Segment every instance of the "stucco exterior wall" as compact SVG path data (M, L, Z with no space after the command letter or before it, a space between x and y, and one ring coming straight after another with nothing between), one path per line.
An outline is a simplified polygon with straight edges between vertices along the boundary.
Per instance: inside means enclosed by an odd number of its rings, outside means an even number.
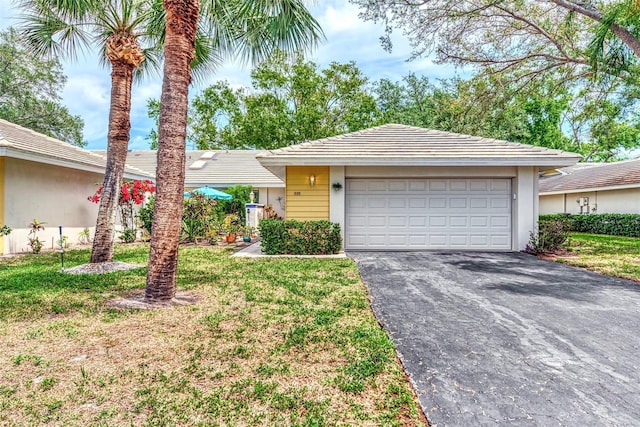
M330 214L329 221L340 224L341 234L343 242L345 238L345 214L346 210L345 191L346 186L345 171L345 167L341 166L332 166L330 169L330 184L339 183L343 186L338 190L331 189L330 192L329 202L330 206Z
M518 167L518 173L512 186L515 196L513 207L513 244L513 250L524 250L528 243L530 238L530 233L536 229L537 225L539 209L538 198L538 173L537 168L531 167Z
M0 157L0 228L5 224L5 175L5 157ZM0 255L3 255L5 252L5 240L4 236L0 235Z
M79 232L88 227L93 235L97 215L98 205L88 201L87 197L94 193L103 180L102 174L98 174L11 158L5 158L5 193L4 220L14 231L5 239L4 248L5 253L28 251L28 224L34 219L47 223L44 231L38 233L39 238L45 242L44 247L48 248L59 238L58 225L63 226L63 235L67 235L71 243L77 242Z
M559 194L555 195L541 196L539 198L539 204L540 214L550 214L565 213L565 195Z
M284 217L285 215L286 198L285 197L285 188L269 187L255 187L258 192L258 200L255 202L266 205L271 205L275 211L280 217Z
M580 214L580 205L576 202L580 198L585 197L589 198L588 208L590 213L631 213L640 214L640 188L634 188L630 189L624 189L571 193L555 195L546 195L540 196L540 212L544 214L563 213ZM582 212L586 214L586 207Z
M325 166L287 166L286 171L286 219L309 220L329 220L329 167ZM309 178L312 173L315 177L315 184L312 188Z

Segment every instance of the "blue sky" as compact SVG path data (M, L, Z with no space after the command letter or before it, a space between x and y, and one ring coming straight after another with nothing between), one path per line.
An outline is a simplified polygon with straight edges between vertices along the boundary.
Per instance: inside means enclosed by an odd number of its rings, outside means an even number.
M321 24L327 39L309 57L323 67L333 61L342 62L355 61L362 71L373 81L384 77L397 80L411 72L434 79L452 77L457 71L451 66L434 64L430 59L423 59L407 62L410 55L410 47L406 39L397 31L394 38L394 49L391 54L384 51L380 45L379 38L383 32L383 25L362 21L358 16L358 9L347 1L330 0L317 2L309 8ZM106 142L110 88L110 71L99 66L96 53L82 57L76 62L63 61L64 70L69 79L62 95L63 102L73 114L81 116L85 120L84 137L90 149L106 149ZM146 113L146 101L151 97L159 97L161 88L161 77L153 77L142 81L134 86L132 96L132 123L130 149L144 149L149 147L145 137L153 126ZM233 85L249 85L250 67L229 62L203 82L193 85L190 91L191 96L218 80L226 80ZM0 0L0 29L16 24L15 17L19 12L11 0Z

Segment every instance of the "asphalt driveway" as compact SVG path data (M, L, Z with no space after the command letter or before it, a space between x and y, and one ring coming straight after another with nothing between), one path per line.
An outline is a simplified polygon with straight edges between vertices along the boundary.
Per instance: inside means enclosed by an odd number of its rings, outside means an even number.
M356 260L364 282L369 288L375 313L395 342L406 370L416 390L425 413L433 425L477 426L482 425L592 425L621 426L640 425L640 284L611 278L518 253L356 252L348 254Z

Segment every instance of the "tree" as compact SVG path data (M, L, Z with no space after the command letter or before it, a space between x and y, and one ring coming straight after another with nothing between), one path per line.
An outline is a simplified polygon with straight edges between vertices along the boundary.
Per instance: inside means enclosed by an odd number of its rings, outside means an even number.
M591 3L567 0L509 0L505 1L475 0L460 2L446 0L393 2L382 0L350 0L363 8L362 16L366 19L383 21L387 26L383 44L388 50L392 47L389 37L394 27L401 28L411 41L415 57L436 53L438 60L463 65L474 65L493 73L509 71L524 84L539 75L554 71L568 78L582 78L593 75L594 60L606 73L619 74L621 65L628 72L637 62L640 50L637 2L630 0L601 3ZM606 59L608 51L626 56L627 63L618 62L614 68Z
M379 118L375 100L368 86L368 80L354 62L342 63L332 62L328 67L321 69L313 62L304 60L302 55L288 55L283 52L278 52L257 66L251 73L252 88L231 88L227 82L218 82L207 88L194 98L189 111L188 139L199 149L241 149L246 148L273 149L307 140L311 140L359 130L375 125ZM149 100L148 111L152 118L157 117L156 100ZM155 131L148 136L153 145Z
M107 161L91 256L91 263L111 261L113 257L113 248L116 214L130 135L131 88L135 72L146 58L142 42L149 35L145 30L153 27L153 18L158 18L152 2L140 0L59 0L55 2L44 0L21 0L20 5L24 11L22 33L38 54L64 55L74 58L79 50L96 45L102 51L101 62L111 66L111 95L108 132Z
M188 101L188 88L191 81L190 65L195 55L200 5L199 0L164 0L163 4L166 14L165 59L159 122L157 181L149 264L147 276L145 296L148 301L167 301L175 297L179 242L184 184L185 149ZM294 51L314 45L321 36L319 25L299 0L232 0L224 3L214 2L206 3L200 23L208 28L215 47L221 54L240 55L246 59L255 61L265 58L277 47L289 51Z
M638 146L640 123L634 102L629 99L607 99L608 91L596 92L581 90L579 85L566 87L556 79L551 77L537 79L524 90L508 76L479 74L468 80L455 78L432 84L426 77L410 74L398 82L383 79L373 85L384 123L392 122L501 139L580 153L587 160L608 161L618 159L621 153Z
M389 50L392 46L390 36L394 27L402 29L412 42L414 58L434 54L437 61L474 67L484 75L499 75L516 85L517 90L526 90L538 80L551 79L555 81L558 95L569 92L575 101L579 95L591 99L599 99L607 103L627 106L629 96L635 97L631 104L637 103L637 90L640 80L640 15L637 0L620 0L609 2L587 2L567 0L508 0L504 1L478 0L459 2L445 0L390 2L382 0L350 0L363 8L362 15L367 19L381 21L387 25L382 45ZM617 123L626 122L624 129L603 139L589 132L590 138L610 147L608 158L613 158L614 147L627 148L633 139L633 132L626 132L634 126L635 118L618 116ZM619 110L623 114L636 109L626 107ZM591 140L589 146L599 149ZM597 129L587 125L585 129ZM636 138L634 147L640 143Z
M80 117L72 115L65 106L60 103L61 99L60 94L66 81L66 77L63 73L61 65L57 59L47 59L34 54L19 36L12 27L7 30L0 32L0 118L19 125L75 145L83 146L87 143L83 139L82 131L84 124Z

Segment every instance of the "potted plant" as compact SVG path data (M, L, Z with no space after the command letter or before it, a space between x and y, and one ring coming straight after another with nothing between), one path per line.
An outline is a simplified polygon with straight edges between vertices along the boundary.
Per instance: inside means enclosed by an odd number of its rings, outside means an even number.
M239 223L240 220L238 214L230 214L225 217L222 228L225 235L225 239L227 243L232 243L236 241L237 235L240 231L241 227Z
M250 226L245 226L242 230L243 237L243 241L247 243L251 242L252 238L254 234L254 227Z

